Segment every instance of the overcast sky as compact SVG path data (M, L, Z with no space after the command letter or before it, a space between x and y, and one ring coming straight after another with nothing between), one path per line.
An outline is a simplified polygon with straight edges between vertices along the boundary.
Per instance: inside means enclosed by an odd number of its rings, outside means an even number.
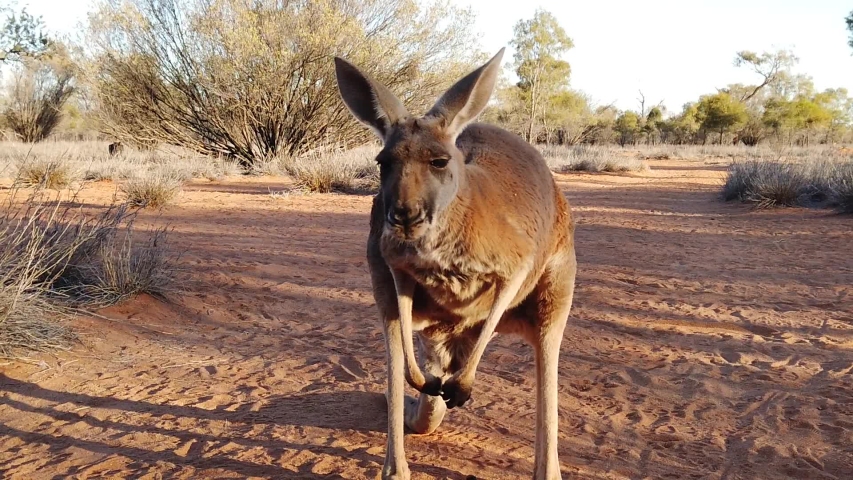
M848 46L844 18L853 8L853 2L837 0L646 0L642 2L627 0L575 0L513 1L496 6L500 0L451 0L461 6L471 6L477 15L476 29L482 34L482 46L491 53L509 44L514 24L520 19L531 18L538 7L553 13L576 45L566 56L572 67L571 87L588 93L597 104L613 104L622 109L637 109L638 89L644 92L648 106L662 101L672 111L680 110L682 104L730 83L755 81L757 76L732 66L736 51L745 49L757 51L785 48L792 49L801 60L795 71L811 75L818 89L844 87L853 92L853 51ZM27 5L30 13L42 15L49 29L63 33L73 33L93 4L92 0L18 0L19 6ZM508 49L505 59L510 60L512 52Z

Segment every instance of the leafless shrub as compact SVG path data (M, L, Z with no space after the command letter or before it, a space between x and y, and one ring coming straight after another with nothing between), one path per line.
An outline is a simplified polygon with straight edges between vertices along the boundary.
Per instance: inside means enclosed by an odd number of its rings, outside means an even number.
M62 320L74 307L101 306L119 301L139 293L161 293L174 271L172 258L166 245L165 229L155 231L147 242L132 242L134 214L122 205L113 205L96 214L86 214L74 205L74 199L62 200L62 192L49 196L41 189L19 201L17 191L8 197L0 212L0 356L11 356L20 351L65 348L74 337Z
M40 350L65 347L73 336L56 318L61 315L62 310L45 299L52 282L64 268L74 253L98 228L86 228L85 224L69 222L67 211L40 201L31 200L20 206L10 201L0 218L0 356L5 357L20 349L33 349Z
M429 105L416 103L423 98L434 98L456 77L469 69L480 57L472 31L473 14L442 1L425 3L414 0L342 0L283 3L272 0L245 1L237 0L183 2L179 0L129 0L121 2L103 2L91 18L87 42L91 47L89 75L95 82L99 111L110 136L132 144L160 142L183 146L199 153L232 157L248 168L263 159L304 154L305 147L330 139L350 141L368 138L344 109L336 91L331 55L341 55L368 68L394 91L400 92L413 110L421 110Z
M31 59L27 59L14 67L6 86L7 94L7 102L2 111L2 116L6 124L23 142L38 142L48 137L60 122L62 117L61 109L74 91L72 71L70 67L59 62L47 62Z

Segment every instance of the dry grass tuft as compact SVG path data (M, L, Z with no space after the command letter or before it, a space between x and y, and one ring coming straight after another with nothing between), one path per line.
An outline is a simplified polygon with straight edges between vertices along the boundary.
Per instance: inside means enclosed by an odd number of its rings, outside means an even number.
M547 146L542 149L543 156L551 169L559 173L564 173L576 171L620 173L644 171L648 169L647 165L640 159L630 155L626 155L624 151L609 147L596 147L584 145L576 146Z
M66 161L59 157L50 159L44 158L25 158L19 162L15 181L17 184L28 187L39 187L56 190L60 190L68 187L75 181L79 179L77 171Z
M119 187L129 205L143 208L160 208L172 202L182 190L185 179L178 173L158 171L154 172L147 172L141 176L128 179Z
M727 201L736 200L752 203L761 208L780 206L833 207L844 213L853 212L853 162L834 159L807 159L799 161L757 160L734 161L729 168L726 180L722 190L723 199Z
M853 164L848 164L838 175L835 183L830 190L830 195L835 207L840 213L853 214Z
M143 241L134 240L133 219L123 225L112 229L96 244L80 252L58 283L57 290L73 304L88 306L104 306L114 304L142 293L161 297L165 295L174 275L174 258L168 248L168 229L164 227L155 231Z
M223 158L203 156L175 147L163 147L150 151L139 151L127 148L120 154L113 156L109 155L107 142L82 141L78 142L46 141L33 145L8 141L0 143L0 179L16 173L18 165L29 164L60 163L74 174L75 180L79 178L89 181L119 181L134 177L140 177L147 172L166 170L182 176L187 180L199 178L200 179L217 180L227 176L235 176L244 172L237 162Z
M256 161L253 165L250 172L252 175L265 176L280 176L287 173L287 167L292 161L289 157L283 156L278 156L278 157L263 159Z
M15 190L0 213L0 356L7 357L23 350L43 350L66 347L74 337L62 320L77 307L108 305L139 293L161 294L173 274L172 261L165 244L165 230L156 231L148 242L135 243L131 241L135 213L130 213L126 206L112 206L98 214L86 214L75 206L74 199L62 200L61 195L48 196L41 189L19 202Z
M315 152L292 160L286 167L288 172L293 178L298 187L310 192L319 193L341 192L348 193L356 193L376 191L379 185L379 169L375 163L376 149L368 146L348 150L328 149Z

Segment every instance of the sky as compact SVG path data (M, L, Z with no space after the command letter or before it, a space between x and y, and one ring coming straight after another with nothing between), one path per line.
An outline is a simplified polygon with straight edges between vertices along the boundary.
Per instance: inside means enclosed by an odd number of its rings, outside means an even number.
M539 7L552 12L576 45L564 57L572 66L571 87L588 94L597 105L613 104L620 109L638 109L639 90L645 95L647 107L662 103L672 112L680 111L683 104L731 83L756 83L758 75L732 65L739 50L765 51L783 48L792 50L801 60L794 71L811 75L817 89L845 87L853 94L853 50L848 45L844 18L853 8L849 0L663 0L547 0L507 1L497 7L498 0L450 0L458 6L472 8L476 15L475 30L481 34L481 46L491 54L506 46L505 63L513 57L510 42L514 25L518 20L531 18ZM48 28L58 33L73 33L93 4L92 0L17 0L18 6L27 6L31 14L42 15Z

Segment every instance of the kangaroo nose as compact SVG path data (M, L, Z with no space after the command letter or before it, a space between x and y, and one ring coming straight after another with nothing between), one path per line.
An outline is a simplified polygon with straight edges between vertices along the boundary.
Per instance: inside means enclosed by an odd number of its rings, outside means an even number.
M406 206L401 206L397 207L394 207L388 216L389 223L396 226L403 226L410 227L421 223L425 217L421 209L413 209Z

